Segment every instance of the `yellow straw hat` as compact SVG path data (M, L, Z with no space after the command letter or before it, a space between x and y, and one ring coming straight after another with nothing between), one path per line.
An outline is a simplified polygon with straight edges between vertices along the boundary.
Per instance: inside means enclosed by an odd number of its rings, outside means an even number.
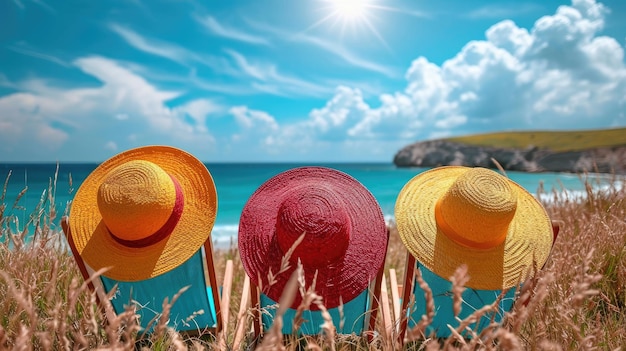
M490 169L450 166L436 168L419 174L409 181L399 193L395 207L395 216L400 237L410 253L424 266L442 278L448 279L460 265L467 264L470 279L465 286L479 290L498 290L510 288L524 281L533 269L539 270L548 258L553 238L551 222L543 206L528 192L518 184Z
M122 152L99 165L82 183L73 200L70 213L71 239L78 252L87 264L97 270L104 267L111 267L104 275L120 281L133 281L146 279L162 274L175 268L191 257L209 237L216 217L217 205L216 189L211 175L203 163L188 153L175 148L164 146L146 146Z

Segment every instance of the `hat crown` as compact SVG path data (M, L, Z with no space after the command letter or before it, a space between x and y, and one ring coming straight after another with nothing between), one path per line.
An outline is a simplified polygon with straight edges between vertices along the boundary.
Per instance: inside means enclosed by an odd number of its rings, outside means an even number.
M517 207L517 193L510 185L506 178L491 170L480 168L473 168L457 178L449 189L437 202L435 213L437 225L449 238L461 244L469 247L486 249L497 246L505 240L509 225L514 217Z
M351 228L350 219L338 195L331 189L318 185L302 185L288 191L279 207L276 225L276 237L282 252L286 253L301 235L305 234L304 239L295 249L291 257L292 261L300 259L305 266L321 267L336 261L345 254L350 240L350 232Z
M98 189L97 196L98 209L107 228L117 238L128 241L134 241L143 239L152 235L165 225L172 213L176 202L176 187L171 176L155 163L143 160L132 160L120 165L109 172Z

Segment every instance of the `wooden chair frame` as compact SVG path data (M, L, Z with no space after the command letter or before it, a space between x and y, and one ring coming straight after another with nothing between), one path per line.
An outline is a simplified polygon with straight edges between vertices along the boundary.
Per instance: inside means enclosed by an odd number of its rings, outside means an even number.
M232 260L227 260L224 274L221 297L219 292L215 270L215 262L213 258L213 249L210 236L203 245L204 251L203 259L206 266L202 268L205 275L205 283L208 280L211 287L212 298L213 298L216 317L216 327L212 328L223 346L224 341L224 337L227 333L230 298L233 276L233 264ZM107 293L100 279L92 279L94 276L94 271L84 261L78 252L72 237L68 217L64 216L61 220L61 224L62 228L80 272L84 280L86 281L91 292L95 294L96 300L101 310L107 319L111 319L114 312L111 308L106 307Z

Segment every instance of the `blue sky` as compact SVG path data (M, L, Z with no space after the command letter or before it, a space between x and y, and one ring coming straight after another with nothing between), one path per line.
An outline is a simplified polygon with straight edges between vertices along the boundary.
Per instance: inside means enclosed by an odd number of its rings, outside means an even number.
M148 144L165 144L185 149L205 162L304 162L391 161L395 152L408 143L441 137L507 130L549 130L626 127L626 3L622 0L527 1L309 0L202 1L198 0L110 0L106 1L0 0L0 162L101 161L123 150Z

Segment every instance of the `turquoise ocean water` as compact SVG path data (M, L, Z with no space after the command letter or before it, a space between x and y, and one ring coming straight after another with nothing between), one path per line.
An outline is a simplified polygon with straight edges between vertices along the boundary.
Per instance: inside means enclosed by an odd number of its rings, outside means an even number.
M232 241L236 243L239 215L250 195L264 182L276 174L295 167L306 166L325 166L347 173L362 183L377 199L386 218L392 219L396 197L406 182L428 168L398 168L391 164L384 163L362 164L342 164L232 163L214 164L206 164L214 179L218 196L218 212L212 238L219 246L227 245ZM57 164L0 164L0 179L4 184L10 171L4 202L6 206L5 215L15 214L23 224L28 216L33 211L55 176ZM518 183L534 195L542 183L545 191L564 190L580 194L584 194L584 183L579 175L562 173L537 173L507 172L508 177ZM81 183L98 164L59 163L58 168L55 199L57 212L62 213L68 206ZM25 187L29 189L14 207L14 202L18 195Z

